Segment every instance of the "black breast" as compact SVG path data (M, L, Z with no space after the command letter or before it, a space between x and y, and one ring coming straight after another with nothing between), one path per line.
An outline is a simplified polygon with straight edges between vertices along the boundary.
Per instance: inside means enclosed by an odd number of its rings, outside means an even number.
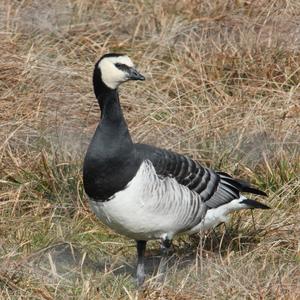
M111 127L108 135L104 128L99 126L96 131L85 157L83 169L83 178L84 188L88 196L97 201L106 201L116 193L124 189L128 183L136 174L141 162L135 155L135 150L132 146L131 140L127 132L123 132L118 129L114 132Z

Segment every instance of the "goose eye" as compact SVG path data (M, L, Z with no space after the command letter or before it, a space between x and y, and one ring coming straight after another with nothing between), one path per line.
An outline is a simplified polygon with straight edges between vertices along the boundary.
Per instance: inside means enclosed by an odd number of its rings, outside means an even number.
M127 65L119 63L116 63L115 66L119 69L123 71L128 72L129 68Z

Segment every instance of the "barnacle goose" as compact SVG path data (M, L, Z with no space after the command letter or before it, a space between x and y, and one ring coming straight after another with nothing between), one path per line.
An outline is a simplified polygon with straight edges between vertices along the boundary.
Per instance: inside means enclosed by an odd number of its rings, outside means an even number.
M254 200L248 199L239 193L244 192L267 196L264 192L259 190L243 181L234 178L224 172L217 172L203 166L186 156L145 144L133 144L120 104L118 90L120 84L129 80L145 80L144 76L137 71L129 57L121 54L110 53L102 56L95 65L93 76L94 92L101 110L101 119L89 146L84 160L83 173L84 188L89 198L90 206L98 218L105 224L117 232L137 241L138 262L137 267L137 279L138 285L142 284L145 278L144 265L144 255L147 241L153 239L160 239L163 253L167 254L173 238L176 234L183 233L192 234L215 226L225 221L227 216L230 212L248 208L257 208L266 209L270 207Z

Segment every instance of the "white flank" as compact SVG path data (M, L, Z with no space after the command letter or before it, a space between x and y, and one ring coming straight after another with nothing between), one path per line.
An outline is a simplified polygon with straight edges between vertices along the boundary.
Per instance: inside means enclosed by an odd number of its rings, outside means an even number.
M124 55L125 56L118 56L106 57L101 60L98 66L101 72L102 77L102 81L109 87L113 89L117 88L121 83L127 80L127 74L115 66L116 63L124 64L130 67L134 67L134 65L130 58L128 56Z
M216 208L209 209L206 214L202 222L197 225L187 232L188 234L192 234L211 229L224 222L227 222L228 218L227 215L234 211L241 210L241 209L250 208L245 204L241 203L239 203L247 198L241 195L239 199L235 199L227 203Z
M201 221L206 209L205 205L201 202L200 197L197 193L190 191L188 188L177 183L175 179L169 178L160 179L157 175L151 161L144 161L141 165L135 177L129 183L125 189L115 194L112 199L106 202L97 202L90 199L90 204L97 217L105 224L117 232L137 240L141 240L158 239L166 236L171 240L176 233L184 231L194 225L195 220ZM193 212L197 200L198 210Z

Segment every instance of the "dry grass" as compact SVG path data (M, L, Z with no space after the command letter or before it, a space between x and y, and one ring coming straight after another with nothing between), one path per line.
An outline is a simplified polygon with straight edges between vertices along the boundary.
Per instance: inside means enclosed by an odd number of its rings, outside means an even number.
M1 0L0 5L0 134L2 142L0 146L0 294L2 299L236 299L300 299L300 294L300 180L300 5L298 0L214 1L156 1L36 0L9 1ZM267 202L274 209L265 211L247 212L234 215L230 223L201 238L180 238L175 243L174 252L165 284L157 285L154 277L158 259L158 244L152 243L148 253L148 280L146 289L141 292L135 290L133 277L135 258L134 243L114 234L98 222L87 207L81 179L81 165L84 152L99 118L99 111L91 88L91 75L94 63L100 55L110 51L128 52L148 79L143 83L129 83L121 89L122 104L133 136L136 141L155 144L190 155L206 164L249 180L269 192Z

